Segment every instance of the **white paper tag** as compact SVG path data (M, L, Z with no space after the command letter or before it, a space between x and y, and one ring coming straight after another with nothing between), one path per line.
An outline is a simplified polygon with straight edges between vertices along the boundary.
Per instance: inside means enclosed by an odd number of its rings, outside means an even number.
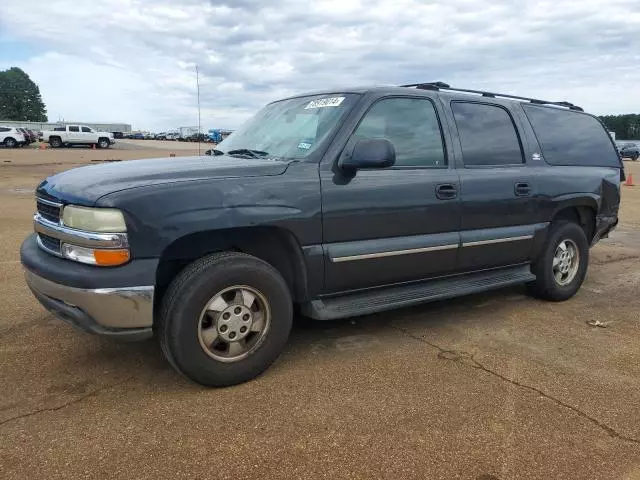
M310 149L312 145L310 143L302 142L298 144L298 149Z
M340 105L344 101L345 97L329 97L331 98L326 98L315 100L310 101L305 107L305 109L321 108L326 107L335 107Z

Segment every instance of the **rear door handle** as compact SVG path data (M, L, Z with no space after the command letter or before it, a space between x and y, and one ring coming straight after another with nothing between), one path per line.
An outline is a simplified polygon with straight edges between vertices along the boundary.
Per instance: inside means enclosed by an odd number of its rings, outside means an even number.
M453 199L457 197L457 189L456 185L452 184L441 184L436 186L436 198L443 200Z
M530 195L531 191L531 188L529 183L525 182L517 182L514 187L514 192L516 196L526 196Z

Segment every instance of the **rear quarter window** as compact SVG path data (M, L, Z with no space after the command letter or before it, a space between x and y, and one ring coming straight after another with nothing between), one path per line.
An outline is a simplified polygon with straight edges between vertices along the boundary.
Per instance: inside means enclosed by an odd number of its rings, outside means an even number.
M590 115L575 111L532 105L523 105L523 109L532 126L546 162L553 165L574 166L607 166L620 167L620 160L617 152L608 133L599 121Z

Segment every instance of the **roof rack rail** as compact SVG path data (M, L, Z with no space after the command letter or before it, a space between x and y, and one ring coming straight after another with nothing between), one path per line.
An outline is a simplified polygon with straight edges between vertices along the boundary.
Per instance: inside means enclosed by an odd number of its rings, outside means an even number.
M564 107L576 111L584 111L581 107L565 101L549 101L525 97L477 90L456 88L452 87L448 84L440 81L435 82L430 82L413 84L401 85L401 87L410 87L423 90L443 90L466 93L470 93L492 98L498 97L523 101L527 101L533 104L546 105L552 105Z

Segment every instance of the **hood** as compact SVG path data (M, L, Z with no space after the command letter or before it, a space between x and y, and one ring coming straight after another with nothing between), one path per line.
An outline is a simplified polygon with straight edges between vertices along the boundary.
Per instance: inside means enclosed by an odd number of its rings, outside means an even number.
M101 197L107 194L122 190L145 186L169 183L224 178L235 178L279 175L285 172L289 162L266 159L251 159L225 156L177 157L114 162L75 168L49 177L38 186L36 192L45 197L53 197L67 203L91 206Z

